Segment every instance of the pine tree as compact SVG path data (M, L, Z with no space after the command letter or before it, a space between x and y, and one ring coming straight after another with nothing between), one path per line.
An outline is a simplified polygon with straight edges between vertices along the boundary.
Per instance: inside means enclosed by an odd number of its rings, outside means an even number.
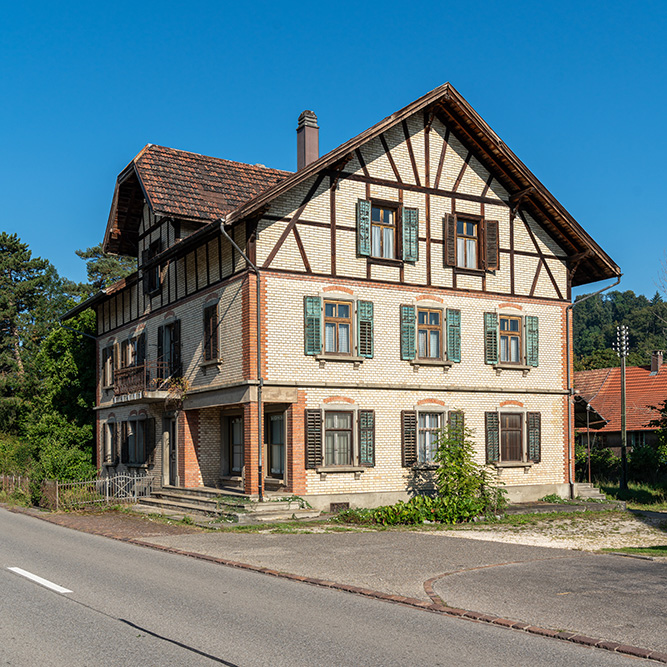
M82 250L77 250L76 253L80 258L86 260L88 281L94 290L98 291L129 275L136 270L136 258L104 253L101 243L96 246Z

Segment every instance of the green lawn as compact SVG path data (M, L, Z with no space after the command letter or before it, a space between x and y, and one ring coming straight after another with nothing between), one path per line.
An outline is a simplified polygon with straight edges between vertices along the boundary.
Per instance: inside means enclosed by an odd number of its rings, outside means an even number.
M611 549L602 549L602 551L609 552L618 552L641 555L659 557L667 557L667 545L657 545L659 546L641 547L627 547Z
M628 509L662 512L667 511L667 488L663 485L652 485L647 483L635 482L629 482L627 491L621 491L617 482L609 482L601 481L596 483L607 496L614 499L626 501Z

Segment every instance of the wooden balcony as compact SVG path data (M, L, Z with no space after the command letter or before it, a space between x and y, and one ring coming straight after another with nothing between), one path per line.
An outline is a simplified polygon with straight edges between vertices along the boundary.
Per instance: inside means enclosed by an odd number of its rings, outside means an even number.
M146 362L140 365L122 368L114 370L114 393L116 397L130 395L139 395L147 398L146 394L160 393L155 398L162 398L166 393L169 387L169 381L174 375L171 371L169 362Z

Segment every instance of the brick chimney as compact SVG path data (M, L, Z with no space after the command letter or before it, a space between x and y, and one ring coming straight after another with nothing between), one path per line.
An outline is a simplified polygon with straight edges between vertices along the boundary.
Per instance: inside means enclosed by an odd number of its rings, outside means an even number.
M317 122L317 116L313 111L305 110L300 115L298 119L297 136L297 170L300 170L319 158L319 128Z
M658 374L662 365L663 361L663 351L653 351L651 359L651 374L653 375Z

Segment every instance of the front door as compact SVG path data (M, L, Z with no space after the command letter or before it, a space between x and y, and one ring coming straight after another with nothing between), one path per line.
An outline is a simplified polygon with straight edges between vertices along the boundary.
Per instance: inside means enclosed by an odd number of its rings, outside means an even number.
M266 421L266 429L268 450L269 468L269 475L274 478L284 478L285 438L285 423L284 414L278 414L274 415L268 415Z
M177 467L177 420L172 418L166 420L165 428L165 432L167 443L167 484L171 486L177 486L178 482Z
M229 419L229 463L230 475L239 477L242 473L243 461L243 417L233 417Z

